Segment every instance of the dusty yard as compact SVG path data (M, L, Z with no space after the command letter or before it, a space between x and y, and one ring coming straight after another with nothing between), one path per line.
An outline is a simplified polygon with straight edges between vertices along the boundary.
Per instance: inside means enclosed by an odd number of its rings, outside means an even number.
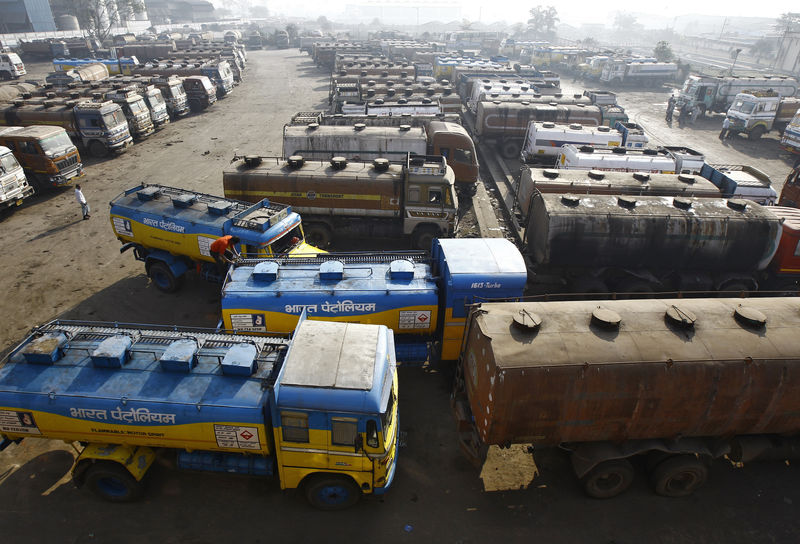
M177 472L167 462L159 463L148 476L149 493L144 501L128 505L108 504L72 487L65 477L73 457L71 448L61 443L29 440L0 453L0 531L3 543L54 542L177 543L254 542L547 542L615 544L661 543L792 543L800 541L797 507L800 502L800 474L795 466L765 462L737 469L721 461L713 466L708 485L690 498L668 499L653 495L642 473L626 495L606 502L585 498L565 458L557 452L537 452L538 477L533 480L534 464L524 446L495 451L481 473L461 456L449 407L450 369L407 367L400 370L400 427L406 434L394 487L384 500L367 500L345 513L320 513L309 508L298 494L282 494L274 481ZM214 326L218 320L218 287L192 278L177 295L164 295L150 285L142 266L129 254L120 254L108 220L108 201L125 189L145 181L180 186L215 194L222 193L221 174L235 152L280 154L282 126L294 112L325 106L329 77L315 68L306 54L287 50L251 52L243 84L206 114L175 122L119 158L88 162L88 173L81 183L92 207L92 219L83 222L71 189L52 193L0 217L4 253L0 269L5 295L0 303L4 324L0 333L0 349L16 344L32 326L55 317L130 322ZM769 138L754 144L742 140L723 146L716 138L719 119L703 121L693 128L669 129L662 120L666 93L625 93L619 101L659 139L698 148L718 162L752 162L780 181L789 168Z

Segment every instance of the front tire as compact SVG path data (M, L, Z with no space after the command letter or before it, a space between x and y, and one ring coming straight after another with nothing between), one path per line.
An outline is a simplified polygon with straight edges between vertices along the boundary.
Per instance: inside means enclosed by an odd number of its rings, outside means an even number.
M427 251L431 249L433 240L439 235L438 230L432 227L421 227L415 231L413 235L413 243L415 248Z
M330 229L326 226L322 224L311 224L306 226L304 230L306 243L321 249L325 249L330 245L332 237Z
M585 493L591 497L601 499L612 498L626 491L633 481L634 477L634 469L630 462L625 459L617 459L600 463L597 465L581 479Z
M176 278L168 266L162 262L154 262L149 266L148 274L152 281L158 289L166 293L175 293L180 287L182 282L182 278Z
M107 501L119 503L135 501L140 498L144 490L143 484L135 479L123 466L111 461L101 461L96 463L87 470L84 478L84 485L99 497Z
M100 158L107 156L108 152L107 146L103 142L96 140L92 140L89 145L89 151L92 156Z
M356 504L359 500L361 495L361 491L352 479L345 477L333 475L319 476L310 481L306 486L305 490L307 499L313 507L323 510L342 510L350 507Z
M757 126L751 130L748 134L748 139L752 141L758 140L766 133L766 129L762 126Z
M507 159L512 159L520 156L521 151L520 146L516 141L512 140L506 140L500 143L499 149L501 156Z

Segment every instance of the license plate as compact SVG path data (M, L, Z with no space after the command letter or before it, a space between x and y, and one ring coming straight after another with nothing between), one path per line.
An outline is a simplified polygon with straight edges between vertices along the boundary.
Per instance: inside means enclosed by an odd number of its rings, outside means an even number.
M16 200L16 206L18 206L22 205L23 201L23 199L21 198Z

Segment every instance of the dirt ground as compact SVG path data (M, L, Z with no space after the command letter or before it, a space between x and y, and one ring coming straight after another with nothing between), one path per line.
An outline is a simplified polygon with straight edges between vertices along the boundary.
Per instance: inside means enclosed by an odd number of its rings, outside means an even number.
M627 494L607 502L585 498L566 458L557 452L536 452L536 466L523 446L493 451L482 471L475 470L460 453L448 402L450 375L446 368L404 367L400 370L400 423L405 436L394 486L382 501L369 498L348 512L324 513L310 509L298 494L280 492L275 481L175 471L165 460L150 470L147 499L133 505L111 505L73 488L66 477L74 454L68 444L30 440L0 452L0 530L2 542L166 542L170 543L255 542L330 542L376 540L383 542L513 542L533 540L572 543L792 543L800 541L797 506L800 502L800 475L796 467L778 462L751 464L741 470L721 461L712 466L709 484L688 499L667 499L653 494L642 473ZM0 267L5 295L0 302L4 325L0 331L0 350L16 344L32 326L56 317L129 322L213 326L219 318L218 287L193 278L175 295L164 295L148 283L142 264L121 253L108 221L108 201L125 189L142 182L163 183L221 195L221 172L235 153L281 154L281 126L297 111L326 107L328 76L316 69L305 54L287 50L250 52L244 83L207 113L177 121L117 159L87 162L87 176L80 182L92 207L92 219L83 221L70 187L30 202L0 217L2 243L6 249ZM619 101L657 138L699 149L716 162L753 163L779 181L790 167L769 138L752 144L744 140L725 145L715 139L721 119L700 120L697 126L681 130L667 127L662 119L667 93L624 93Z

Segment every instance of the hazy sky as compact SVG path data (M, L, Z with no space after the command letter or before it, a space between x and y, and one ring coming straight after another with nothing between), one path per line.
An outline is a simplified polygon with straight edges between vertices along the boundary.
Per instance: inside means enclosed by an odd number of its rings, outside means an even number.
M772 0L762 3L738 1L710 0L701 3L694 0L675 0L668 2L648 2L640 0L616 0L612 2L602 2L595 0L571 0L567 2L545 1L540 4L556 6L562 23L576 24L596 22L600 23L613 22L615 12L622 11L640 14L651 13L662 19L688 14L769 17L779 17L783 12L800 11L800 2L786 0ZM472 0L451 1L443 0L454 5L461 5L461 17L486 22L505 20L513 23L525 20L529 9L541 3L536 1L510 0L495 2ZM362 4L379 5L384 2L364 0L337 0L332 2L323 0L309 0L293 3L277 2L273 0L245 0L241 3L266 4L271 12L312 17L324 15L334 19L343 12L346 4ZM411 11L417 6L437 4L436 0L430 2L410 0L389 1L385 4L398 5L407 5ZM223 8L225 0L211 0L216 5Z

